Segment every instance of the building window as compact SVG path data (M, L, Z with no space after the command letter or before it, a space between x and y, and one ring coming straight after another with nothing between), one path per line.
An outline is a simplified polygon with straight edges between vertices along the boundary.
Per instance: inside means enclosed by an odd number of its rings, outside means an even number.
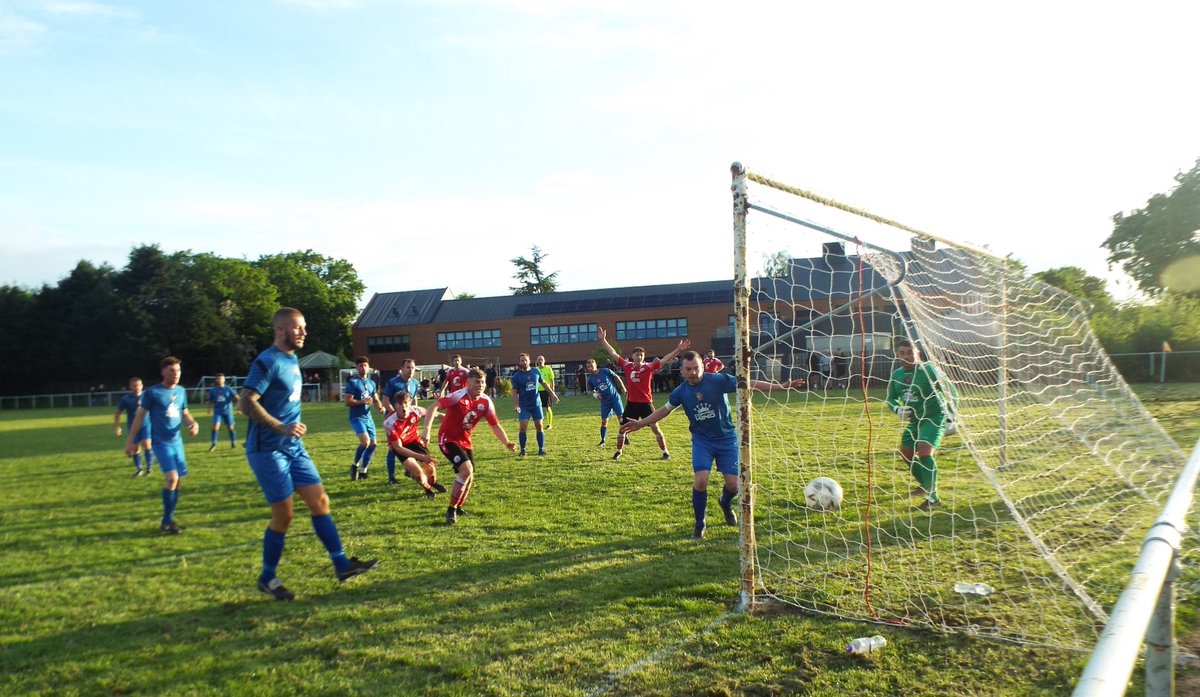
M501 347L500 329L490 329L482 330L447 332L438 332L437 337L437 347L439 351L465 349Z
M395 335L391 336L368 337L366 340L368 353L410 352L410 339L409 335Z
M616 340L630 340L686 337L688 333L688 324L686 318L671 319L641 320L616 323Z
M597 324L574 324L566 325L535 327L530 327L530 345L578 343L591 343L596 341Z

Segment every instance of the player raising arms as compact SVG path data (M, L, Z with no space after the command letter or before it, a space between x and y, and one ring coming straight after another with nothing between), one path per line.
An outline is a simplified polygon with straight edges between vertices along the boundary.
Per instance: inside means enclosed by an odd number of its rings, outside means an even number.
M435 498L435 492L446 493L446 488L437 481L435 463L429 453L426 442L420 437L419 426L427 411L415 404L415 396L407 392L397 392L393 401L394 411L383 421L390 453L400 460L405 470L405 475L418 483L430 499ZM389 464L389 475L395 465ZM390 477L389 482L395 484L395 479Z
M238 409L250 419L246 443L247 460L270 507L271 518L263 537L262 571L258 580L258 589L278 601L293 601L294 595L283 586L275 574L284 550L285 537L293 518L293 493L298 494L308 510L315 533L328 552L339 582L367 572L376 564L376 560L363 561L345 555L338 530L330 514L330 503L319 474L302 441L308 427L301 421L301 398L303 379L295 352L303 347L306 336L306 320L298 310L286 307L278 310L273 317L274 343L254 359L240 394Z
M119 402L114 417L114 429L116 437L123 436L120 419L123 412L126 416L126 429L131 426L136 416L143 389L143 381L138 377L129 378L128 385L130 392L124 395ZM131 456L135 467L135 472L133 476L137 477L151 474L153 463L152 442L150 438L150 420L148 416L143 419L140 431L136 434L133 440L138 446ZM145 459L145 468L140 467L143 455Z
M600 401L600 440L596 447L604 447L606 440L608 419L610 415L615 413L618 419L623 419L624 412L621 397L621 393L626 393L626 389L621 378L608 368L599 368L595 358L589 358L586 362L586 370L588 374L587 385L594 397ZM618 434L618 441L623 437Z
M451 525L456 524L458 516L468 514L462 507L473 485L474 461L471 439L471 433L480 420L486 420L498 440L510 451L516 450L516 444L510 441L500 423L490 397L483 393L486 380L485 372L477 367L469 372L465 387L438 399L427 413L424 434L427 443L433 422L441 409L446 413L438 430L438 443L441 451L451 464L456 475L446 515L446 524Z
M206 398L212 418L212 424L209 453L215 450L220 426L223 422L227 426L229 433L230 448L236 448L236 435L233 408L237 395L233 388L225 385L225 377L223 373L217 373L214 377L215 384L209 391Z
M694 477L692 498L694 518L693 541L704 537L706 525L707 491L710 472L715 461L718 472L724 476L724 486L719 502L727 525L737 526L737 518L733 511L733 502L738 493L739 454L738 441L726 395L737 390L737 381L734 376L721 373L706 373L699 355L692 350L682 353L680 368L684 382L672 391L665 405L644 418L626 421L621 427L622 433L632 432L646 426L652 426L681 405L690 422L689 429L692 435L692 462ZM749 380L751 389L766 391L794 388L803 382L799 380L783 384L769 381Z
M691 347L690 341L686 339L681 340L676 348L661 359L656 359L649 363L645 363L645 350L641 347L635 347L631 353L632 360L628 360L620 355L609 343L606 338L606 331L603 327L597 326L597 340L625 373L628 402L621 423L651 415L654 410L651 392L652 377L664 364L668 364L681 352ZM653 424L649 424L661 451L663 460L670 459L664 435L658 426ZM622 456L626 431L622 429L613 458L617 460Z
M397 375L388 380L383 389L381 399L385 412L389 416L396 411L396 403L400 394L408 394L410 398L410 404L415 406L420 389L420 384L413 374L415 367L415 360L411 358L405 358ZM396 483L395 475L396 453L389 445L386 461L389 485Z
M182 529L173 518L178 501L181 479L188 473L182 438L180 434L181 425L186 424L189 435L196 436L200 427L188 410L186 391L178 385L181 375L180 359L168 355L160 363L162 383L151 387L142 394L134 421L129 427L129 433L126 445L126 453L132 456L142 444L135 441L146 418L150 418L152 447L166 481L162 492L163 516L160 527L164 534L179 534Z
M350 471L350 480L367 479L369 465L377 446L375 423L371 409L374 405L382 414L385 410L379 399L376 382L369 376L370 372L369 360L365 355L355 359L356 375L347 381L344 388L344 402L349 409L349 423L359 442Z
M447 370L445 379L442 386L441 397L464 388L467 381L469 372L467 368L462 365L463 361L461 354L452 356L452 367Z
M526 453L528 423L532 419L534 423L539 456L545 456L545 437L543 425L543 404L540 397L543 389L548 396L548 400L559 401L551 386L545 385L542 371L537 368L531 368L529 354L522 353L518 355L517 368L510 378L512 387L511 392L513 403L519 422L519 433L518 440L520 447L519 456L524 457Z

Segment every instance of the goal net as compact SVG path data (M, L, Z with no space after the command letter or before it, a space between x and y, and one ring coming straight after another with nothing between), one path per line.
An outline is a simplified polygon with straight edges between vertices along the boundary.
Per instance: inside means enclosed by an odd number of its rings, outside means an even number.
M806 380L804 389L740 395L739 414L743 436L743 597L769 598L826 615L990 636L1013 641L1080 649L1091 645L1128 578L1139 548L1186 459L1120 378L1091 331L1080 300L1029 277L1018 266L983 251L947 242L751 174L741 177L734 165L736 323L740 375L761 379ZM885 403L901 338L917 347L953 424L933 455L937 477L924 493L899 448L906 423ZM818 476L839 481L845 497L839 511L820 512L806 504L804 486Z

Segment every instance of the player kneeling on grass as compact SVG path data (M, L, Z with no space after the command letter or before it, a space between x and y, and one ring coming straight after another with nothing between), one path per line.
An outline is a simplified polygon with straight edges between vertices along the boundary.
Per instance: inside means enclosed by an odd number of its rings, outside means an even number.
M307 427L301 420L301 399L303 380L295 352L305 344L306 324L303 314L292 308L280 308L273 317L274 343L254 360L240 393L239 408L250 420L245 447L247 459L270 507L272 517L263 537L262 571L258 581L258 590L280 601L294 600L294 594L287 590L275 574L283 554L285 538L293 518L293 493L298 494L307 507L315 533L327 550L339 582L367 572L378 562L373 559L364 561L345 555L338 530L330 514L330 503L319 474L303 443Z
M466 379L466 386L438 399L428 412L425 424L424 437L427 443L432 425L442 409L445 414L438 432L439 449L450 462L456 475L446 515L446 523L454 526L459 516L468 515L463 507L473 483L474 462L475 458L472 449L471 434L475 426L482 420L487 421L497 439L510 451L516 450L516 444L510 441L500 423L492 401L484 392L486 378L483 369L471 368Z
M727 525L737 526L737 518L733 511L733 502L738 493L739 454L737 436L726 395L737 390L737 382L735 376L719 373L705 373L703 363L697 352L689 350L681 354L681 374L685 382L670 393L668 403L644 418L628 421L621 426L621 433L629 433L658 422L682 405L690 423L689 428L692 435L692 463L694 478L692 498L694 517L693 541L704 537L706 526L707 490L710 472L715 461L718 472L724 476L724 486L719 502ZM751 380L751 388L764 391L795 388L801 381L785 383Z
M446 488L437 482L436 467L424 441L419 434L419 425L426 414L426 410L412 404L413 397L407 392L396 392L392 401L394 411L385 419L384 424L390 450L402 464L406 476L417 482L422 488L428 498L433 499L437 493L446 493Z

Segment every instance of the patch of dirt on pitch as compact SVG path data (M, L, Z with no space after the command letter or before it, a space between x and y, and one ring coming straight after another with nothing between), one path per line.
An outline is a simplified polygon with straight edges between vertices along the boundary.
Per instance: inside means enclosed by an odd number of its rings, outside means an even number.
M1192 659L1183 667L1177 666L1176 679L1176 695L1200 695L1200 661ZM1200 628L1186 636L1179 639L1179 649L1200 657Z

